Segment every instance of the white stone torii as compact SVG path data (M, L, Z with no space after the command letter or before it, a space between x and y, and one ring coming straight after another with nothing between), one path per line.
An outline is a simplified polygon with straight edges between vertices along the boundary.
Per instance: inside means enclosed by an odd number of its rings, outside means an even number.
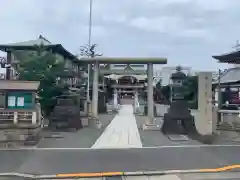
M148 117L145 124L149 125L153 124L154 116L154 112L153 91L153 64L167 64L167 59L165 58L119 58L99 57L91 58L85 57L78 60L81 62L87 64L94 64L93 86L92 95L92 115L94 119L98 120L98 87L99 81L98 83L99 69L99 65L100 63L105 64L147 64L147 68L148 88Z

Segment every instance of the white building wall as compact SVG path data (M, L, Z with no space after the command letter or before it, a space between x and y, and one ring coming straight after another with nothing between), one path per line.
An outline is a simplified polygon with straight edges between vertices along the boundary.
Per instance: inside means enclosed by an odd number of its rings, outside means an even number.
M156 71L155 75L156 74L159 79L160 77L162 81L162 85L168 85L170 82L170 80L172 73L176 72L176 66L166 66L161 69L160 70L156 70ZM192 71L190 67L182 67L182 71L187 75L192 73Z

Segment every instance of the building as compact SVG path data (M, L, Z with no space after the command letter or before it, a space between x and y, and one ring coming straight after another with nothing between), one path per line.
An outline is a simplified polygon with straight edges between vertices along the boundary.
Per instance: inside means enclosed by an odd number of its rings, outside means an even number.
M69 84L70 89L75 90L81 88L81 83L84 79L82 77L82 71L78 59L72 54L68 51L60 44L54 44L47 40L47 39L40 35L37 39L21 42L9 44L0 44L0 51L6 52L6 58L1 58L1 66L3 63L6 68L6 74L2 73L2 79L0 83L0 127L4 127L4 136L5 140L8 140L8 134L5 133L5 131L14 128L15 130L10 132L9 137L13 137L14 134L16 134L14 140L27 140L31 135L31 138L37 138L39 130L40 130L43 124L40 104L37 101L37 97L36 93L38 89L39 82L31 81L19 81L17 71L18 73L18 66L21 61L30 56L34 56L38 52L39 48L43 48L43 53L48 52L52 52L58 60L64 62L65 68L63 72L58 76L59 83ZM2 132L2 128L0 132Z
M113 90L113 92L117 91L120 96L128 95L130 96L134 96L134 93L137 92L144 91L145 89L145 85L147 77L146 70L146 68L144 64L111 64L108 70L100 70L101 73L105 74L105 78L111 79L111 87Z
M160 80L161 80L161 84L164 86L169 84L170 82L170 78L172 74L176 72L176 66L166 66L160 69L155 69L154 74L155 79L155 83L156 83ZM187 67L181 66L182 70L182 72L188 75L192 73L192 71L190 67Z
M221 72L219 78L218 78L212 83L217 87L215 90L215 98L218 102L218 106L221 108L233 109L235 110L239 108L240 106L240 67L239 69L240 61L240 51L238 50L232 52L224 54L213 56L214 59L218 60L219 63L223 63L232 64L235 66L232 68L227 69ZM218 90L220 90L220 93L218 93ZM219 87L217 86L220 85Z
M41 46L44 50L45 51L51 51L56 57L59 61L63 61L65 64L65 68L64 72L60 75L59 80L64 83L69 84L70 88L74 88L81 87L79 86L83 83L82 72L83 72L79 62L77 58L71 53L64 48L61 44L54 44L52 43L41 35L36 39L34 40L29 40L27 41L9 44L0 44L0 50L6 52L7 54L7 64L11 64L13 68L9 70L6 74L7 79L17 79L17 74L16 74L18 67L19 62L30 55L33 55L37 53L36 48Z
M147 73L147 66L143 64L111 64L107 70L102 68L100 71L103 74L105 74L105 78L108 78L112 80L111 82L112 92L117 91L121 96L125 95L134 96L135 91L136 92L142 92L146 91ZM153 86L155 86L160 80L162 85L168 85L170 82L170 78L172 73L176 72L176 66L166 66L160 69L154 68L153 75L154 79L153 80ZM191 74L191 71L192 72L190 67L182 67L182 71L186 74Z

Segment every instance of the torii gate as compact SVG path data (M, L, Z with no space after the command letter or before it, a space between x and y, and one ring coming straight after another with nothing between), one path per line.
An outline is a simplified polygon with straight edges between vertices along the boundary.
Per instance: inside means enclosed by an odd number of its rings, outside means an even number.
M147 68L148 86L148 117L146 120L146 124L149 125L153 124L154 116L154 108L153 103L154 105L153 98L153 64L167 64L167 59L165 58L131 58L125 58L105 57L96 57L92 58L84 57L80 59L80 63L81 62L85 64L94 64L93 86L92 95L92 114L94 119L98 120L98 89L99 81L98 83L99 69L99 64L147 64Z

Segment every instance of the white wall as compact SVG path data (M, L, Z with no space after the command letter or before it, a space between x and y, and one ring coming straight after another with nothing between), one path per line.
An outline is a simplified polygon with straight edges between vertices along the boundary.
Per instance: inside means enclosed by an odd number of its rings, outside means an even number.
M154 76L156 77L156 81L160 79L162 79L162 85L168 85L170 82L170 78L172 74L172 73L176 72L176 66L166 66L160 69L154 69ZM186 74L192 73L191 72L191 68L189 67L182 67L182 71Z

